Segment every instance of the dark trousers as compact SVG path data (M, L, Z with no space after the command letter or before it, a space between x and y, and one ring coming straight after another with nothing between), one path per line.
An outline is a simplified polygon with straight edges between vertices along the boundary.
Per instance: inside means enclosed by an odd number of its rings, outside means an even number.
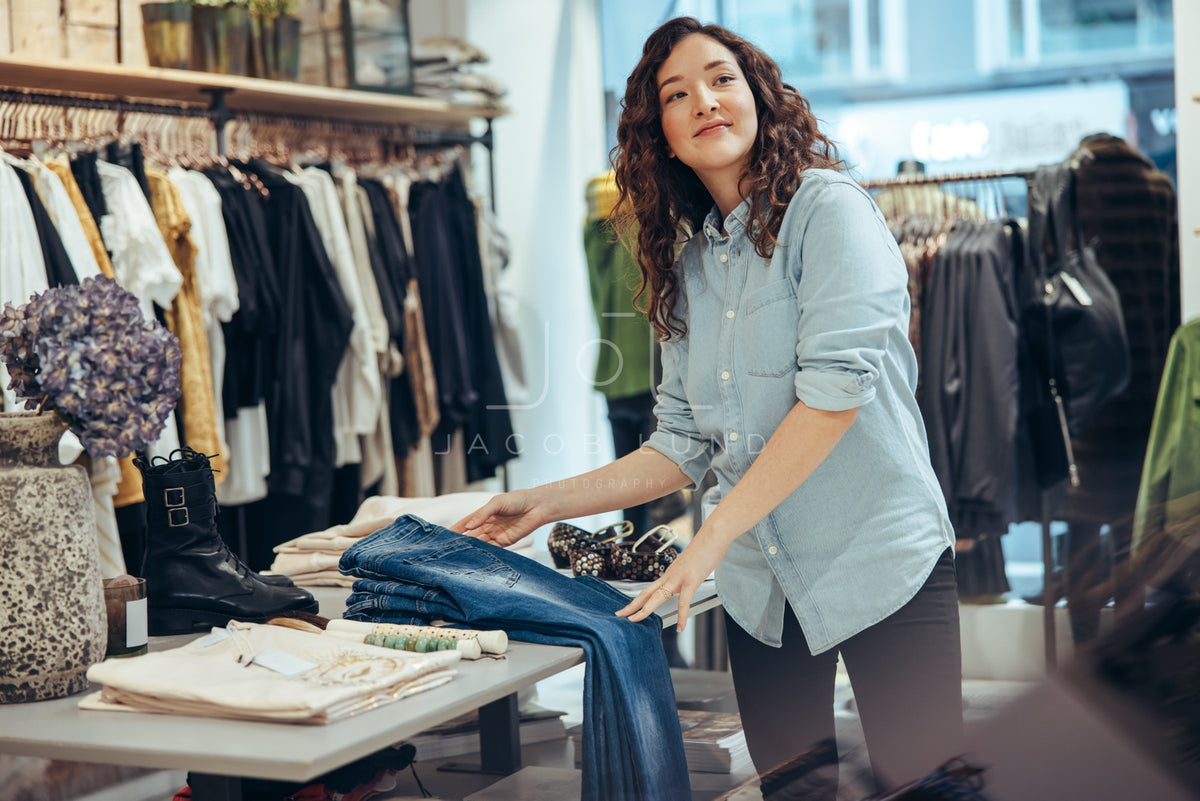
M962 734L961 663L957 593L952 551L946 550L918 594L897 612L830 650L814 656L791 609L787 608L781 648L774 648L755 640L726 615L729 655L738 704L750 754L760 774L814 747L819 741L835 737L833 693L839 651L851 681L873 771L880 786L886 788L919 778L959 752Z
M653 413L654 397L652 393L647 392L630 396L607 399L608 415L611 426L615 454L618 458L637 450L644 444L656 427L656 420ZM644 504L624 510L624 517L633 523L634 529L639 535L650 528L649 515L650 504Z
M1110 598L1114 599L1119 614L1128 613L1130 602L1137 603L1137 593L1130 583L1128 556L1132 534L1131 515L1127 515L1109 525L1107 549L1101 534L1102 524L1089 521L1069 521L1064 543L1066 552L1065 591L1073 641L1076 646L1090 646L1099 638L1101 610L1107 605Z

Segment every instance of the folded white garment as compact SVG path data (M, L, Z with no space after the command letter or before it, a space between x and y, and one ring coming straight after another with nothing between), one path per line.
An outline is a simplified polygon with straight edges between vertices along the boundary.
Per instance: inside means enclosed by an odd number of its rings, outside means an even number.
M272 572L294 577L301 575L331 571L337 573L341 552L311 551L300 553L288 551L279 553L273 560L271 568Z
M395 518L385 517L358 523L340 524L318 532L313 532L275 546L273 550L278 554L295 554L318 553L339 555L359 540L391 524ZM272 572L286 572L282 566L274 560L271 567Z
M358 540L388 525L401 515L412 514L437 525L449 527L494 497L496 492L459 492L424 498L411 498L391 496L373 496L365 499L349 523L336 525L320 531L312 532L274 547L275 553L314 551L341 552Z
M443 72L417 73L413 80L418 88L452 90L471 90L481 92L494 98L499 98L507 94L507 87L495 78L484 74L455 71Z
M299 586L352 586L354 579L339 575L337 566L343 552L360 540L389 525L400 515L411 514L437 525L449 527L491 499L497 493L487 492L460 492L431 497L371 496L363 502L349 523L336 525L323 530L308 533L274 547L275 556L270 567L270 572L289 576ZM531 536L507 547L511 550L530 549L535 545Z
M414 65L438 61L445 61L452 64L485 63L489 61L489 55L478 46L458 37L427 37L414 43L412 47L411 56Z
M88 668L87 679L102 686L101 692L83 698L81 709L111 709L121 707L139 711L297 723L326 723L398 700L449 681L455 674L448 667L461 659L458 650L418 653L350 643L317 634L277 626L234 622L184 646L131 659L110 659Z
M286 573L295 585L303 587L341 587L348 588L352 587L357 578L353 576L349 576L342 574L336 569L320 571L295 573Z

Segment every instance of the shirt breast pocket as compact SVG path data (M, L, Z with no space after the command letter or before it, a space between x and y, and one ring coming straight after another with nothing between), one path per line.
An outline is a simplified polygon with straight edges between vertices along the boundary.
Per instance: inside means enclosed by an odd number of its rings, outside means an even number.
M770 283L752 292L746 297L742 342L743 361L750 376L779 377L795 370L798 321L798 311L795 291L791 281L785 278Z

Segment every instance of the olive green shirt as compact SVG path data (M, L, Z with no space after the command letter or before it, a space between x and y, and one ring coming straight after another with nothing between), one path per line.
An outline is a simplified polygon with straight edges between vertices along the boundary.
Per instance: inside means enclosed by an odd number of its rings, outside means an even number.
M1171 340L1151 428L1134 518L1133 547L1136 551L1158 552L1168 542L1157 542L1165 533L1194 543L1197 523L1200 519L1200 320L1192 320L1179 328Z
M589 273L590 290L599 333L598 356L594 379L594 387L608 398L620 398L651 392L654 384L654 336L645 315L634 308L634 296L640 283L640 274L636 261L626 246L620 242L607 219L586 221L583 238Z

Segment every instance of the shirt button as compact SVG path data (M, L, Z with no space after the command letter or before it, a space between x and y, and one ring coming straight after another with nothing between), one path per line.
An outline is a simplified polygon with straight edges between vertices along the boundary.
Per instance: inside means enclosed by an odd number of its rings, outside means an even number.
M728 258L727 254L722 253L719 257L720 262L724 263L728 263Z
M776 555L776 554L778 550L776 546L772 545L768 547L768 552L771 556Z
M732 442L738 441L739 437L738 433L736 431L730 432L728 439Z
M731 319L735 317L735 311L733 310L727 310L725 314L727 318Z
M729 380L731 376L730 372L728 371L723 371L721 374L721 379L724 380Z

